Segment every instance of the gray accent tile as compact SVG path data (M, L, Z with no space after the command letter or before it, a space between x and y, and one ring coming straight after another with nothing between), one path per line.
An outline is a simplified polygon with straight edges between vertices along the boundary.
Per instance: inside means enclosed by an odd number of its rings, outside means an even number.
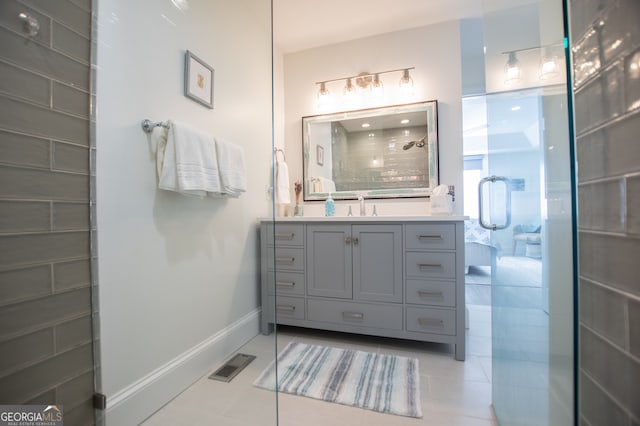
M640 234L640 176L637 175L626 178L626 232L634 234Z
M582 414L591 425L607 425L630 426L630 420L627 414L605 393L586 375L582 374L580 378L581 387L579 392L580 404Z
M44 405L49 405L56 401L56 389L50 389L32 398L25 402L25 404Z
M89 230L90 226L89 222L90 218L89 204L85 203L53 203L53 228L55 231L64 230Z
M92 327L90 313L89 315L60 324L55 327L56 333L55 343L56 341L55 349L56 353L63 352L73 347L92 342Z
M640 383L637 379L640 375L640 365L631 358L585 328L580 326L580 357L582 370L591 376L611 397L635 416L640 418L640 406L637 402L637 396L640 391Z
M623 87L624 75L623 64L616 64L589 83L575 94L575 123L577 134L594 127L622 114L625 109L624 104L624 87Z
M75 261L58 263L54 264L54 287L56 292L73 288L86 287L90 285L91 281L91 263L89 259Z
M579 218L578 222L581 229L585 229L614 232L624 232L625 228L625 222L624 211L622 211L622 201L626 195L625 193L626 185L623 179L595 183L579 186L578 191L578 212Z
M635 114L589 135L578 138L577 143L578 178L580 182L609 176L613 176L640 170L640 145L637 141L637 137L640 133L640 114Z
M11 371L23 366L31 364L35 362L46 358L54 354L54 335L52 327L13 339L0 342L0 352L2 355L0 358L0 376L4 376Z
M57 390L58 399L63 404L65 408L69 407L70 408L75 407L88 400L93 398L94 381L92 372L88 372L77 377L60 385ZM67 413L65 409L65 420L67 420L66 415ZM78 423L70 423L74 425Z
M45 234L35 234L0 236L0 267L5 267L34 264L87 256L89 249L89 232L73 232L65 232Z
M81 147L63 143L53 142L53 170L59 170L70 171L89 174L89 147Z
M4 201L0 200L0 233L13 233L43 231L51 231L51 217L50 202Z
M23 2L34 8L71 28L73 28L81 34L88 38L91 36L91 16L89 12L77 6L70 2L64 1L34 0L23 0Z
M9 164L22 165L49 169L51 161L50 156L51 149L49 140L42 139L18 134L2 131L0 129L0 162Z
M640 108L640 67L637 65L640 64L640 49L639 49L627 57L625 61L625 106L627 111L631 111Z
M32 298L52 293L52 282L51 269L50 265L42 265L37 267L6 271L0 272L0 303L5 304L13 301Z
M588 80L592 76L601 69L600 54L600 50L597 33L589 31L579 40L575 40L572 47L573 65L573 76L574 84L576 89L581 88Z
M625 309L626 305L626 299L618 293L612 291L584 280L580 280L580 308L579 315L580 319L585 325L599 333L606 336L610 340L622 348L626 348L627 344L626 334L626 329L623 325L626 321Z
M24 333L24 332L37 327L38 328L66 319L88 314L91 308L90 303L90 292L89 288L84 288L33 300L19 303L3 307L0 311L0 339L10 338Z
M90 96L88 93L60 83L53 82L52 88L53 96L53 108L57 110L74 114L84 117L88 119L90 112Z
M84 63L89 64L90 52L90 43L89 39L55 22L53 24L53 46L54 48L71 56Z
M571 6L571 35L573 40L578 40L588 28L589 30L596 19L601 16L601 15L609 5L615 2L615 0L580 0L579 7L572 2Z
M91 0L69 0L69 1L83 10L88 11L86 12L91 12L91 4L92 6Z
M8 376L0 378L0 399L6 404L19 403L54 386L66 378L71 378L79 375L91 369L92 365L92 351L91 345L85 345L51 358L43 362Z
M631 353L638 358L640 358L640 302L631 299L628 301L629 323L629 348Z
M579 232L579 255L580 275L597 282L604 283L611 287L640 296L640 282L637 278L637 270L638 266L637 257L631 254L640 252L640 239L634 239L598 234L592 234L585 232Z
M22 169L0 165L0 182L11 182L11 185L0 184L0 198L41 199L45 199L75 201L88 201L88 196L89 176L84 175L55 172L40 170Z
M18 97L49 107L51 97L50 80L44 78L40 76L4 63L0 62L0 74L2 77L0 80L0 91L9 94L13 96Z
M72 85L88 91L89 89L89 82L90 70L88 66L37 43L26 43L24 38L0 27L0 50L3 58L17 65L38 73ZM59 3L56 1L50 3Z
M26 133L38 135L71 142L82 145L89 146L89 120L72 116L52 110L5 97L0 97L0 126L4 128Z
M636 0L617 0L611 8L607 10L603 16L603 20L604 24L601 31L601 46L603 46L602 53L606 64L618 59L627 54L632 50L640 45L640 26L637 24L640 16L640 3Z
M13 0L4 0L0 2L0 25L8 28L20 34L23 34L23 24L21 20L17 18L18 14L23 12L31 15L38 20L40 26L40 30L36 36L32 38L26 35L24 36L25 40L30 39L35 40L45 45L50 45L50 27L51 23L50 18L37 11L32 8Z
M89 398L74 406L70 406L69 412L66 409L67 405L63 403L65 408L64 417L65 424L84 426L91 426L95 424L94 416L93 399ZM96 424L104 424L104 422L99 422Z

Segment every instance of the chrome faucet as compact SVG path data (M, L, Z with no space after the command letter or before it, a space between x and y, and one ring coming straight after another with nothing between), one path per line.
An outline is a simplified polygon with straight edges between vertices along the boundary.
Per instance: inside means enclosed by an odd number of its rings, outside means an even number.
M359 195L358 198L360 209L360 216L366 216L366 213L365 200L363 196L364 195Z

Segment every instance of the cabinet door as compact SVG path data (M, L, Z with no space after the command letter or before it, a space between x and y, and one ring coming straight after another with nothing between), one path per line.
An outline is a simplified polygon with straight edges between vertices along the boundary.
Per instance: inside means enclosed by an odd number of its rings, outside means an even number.
M353 259L353 278L354 298L358 300L389 302L402 302L403 297L402 290L402 225L354 225L352 229Z
M307 225L307 294L313 296L320 296L342 298L352 298L352 251L350 225L332 225L319 224L315 225Z

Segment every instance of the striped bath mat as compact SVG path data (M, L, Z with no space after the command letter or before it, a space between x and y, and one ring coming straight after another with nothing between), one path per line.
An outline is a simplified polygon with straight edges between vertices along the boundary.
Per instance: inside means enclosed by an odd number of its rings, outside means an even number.
M386 413L412 417L422 417L420 399L419 368L417 359L321 346L292 342L287 345L277 358L278 382L278 391ZM255 386L272 390L275 388L275 362L271 363L254 382Z

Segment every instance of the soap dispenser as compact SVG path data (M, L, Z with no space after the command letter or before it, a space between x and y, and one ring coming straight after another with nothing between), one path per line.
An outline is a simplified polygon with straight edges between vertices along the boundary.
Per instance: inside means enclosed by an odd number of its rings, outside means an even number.
M334 216L335 212L335 203L332 197L330 192L325 202L325 216Z

